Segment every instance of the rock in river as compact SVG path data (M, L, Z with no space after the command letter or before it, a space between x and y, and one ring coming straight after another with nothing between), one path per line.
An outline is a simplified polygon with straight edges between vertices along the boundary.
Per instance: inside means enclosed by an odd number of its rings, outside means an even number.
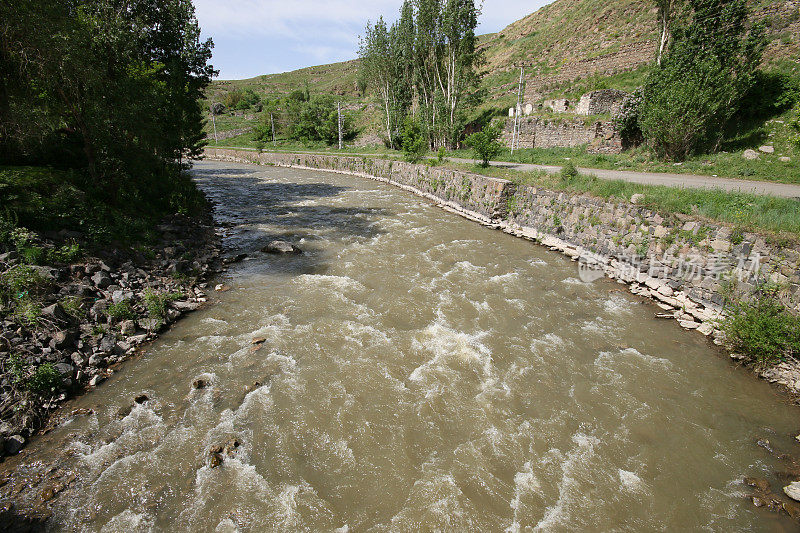
M273 254L301 254L303 250L301 250L292 244L286 241L276 240L271 242L266 246L262 250L262 252Z
M800 502L800 482L794 482L787 486L783 488L786 495L795 500Z

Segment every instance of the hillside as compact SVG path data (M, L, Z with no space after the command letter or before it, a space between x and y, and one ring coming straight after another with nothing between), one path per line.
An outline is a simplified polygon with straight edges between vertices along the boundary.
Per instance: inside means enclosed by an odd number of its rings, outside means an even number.
M651 0L557 0L551 4L514 23L497 33L482 36L480 42L485 51L484 82L488 97L482 108L490 108L499 111L512 105L516 100L520 62L528 65L526 101L533 102L556 96L573 97L597 88L611 88L631 90L640 84L655 54L658 39L657 12ZM357 85L358 59L345 62L312 67L286 73L265 75L246 80L214 82L208 92L209 98L218 101L230 90L251 88L262 95L285 94L307 83L312 94L336 94L353 107L372 99L360 94ZM770 40L765 56L765 63L778 64L784 70L800 72L800 0L753 0L754 16L767 24ZM358 124L367 125L378 122L369 117L358 117ZM372 106L362 106L369 113Z

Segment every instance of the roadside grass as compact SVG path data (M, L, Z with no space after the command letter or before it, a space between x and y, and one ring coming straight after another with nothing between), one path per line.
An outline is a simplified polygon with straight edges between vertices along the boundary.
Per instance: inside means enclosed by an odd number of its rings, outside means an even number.
M489 176L507 179L519 185L527 185L574 193L584 193L601 198L628 201L635 194L641 194L645 197L637 204L664 214L685 214L734 226L745 231L767 232L775 242L796 242L800 236L800 204L798 200L723 191L719 190L685 189L663 186L655 186L632 183L620 180L605 180L586 174L568 175L543 172L525 172L493 167L485 169L475 165L449 162L445 166Z

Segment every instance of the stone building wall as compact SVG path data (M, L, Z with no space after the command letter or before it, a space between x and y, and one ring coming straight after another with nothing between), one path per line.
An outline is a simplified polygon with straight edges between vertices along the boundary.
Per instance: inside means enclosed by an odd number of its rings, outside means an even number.
M233 138L242 135L249 133L253 131L253 127L246 127L242 128L224 131L217 131L216 135L216 139L220 141ZM207 134L210 142L214 142L214 132L212 131Z
M576 147L586 145L590 153L620 153L622 149L621 137L615 132L613 122L598 122L588 125L582 120L567 121L563 120L551 120L534 117L522 119L519 123L519 148L531 148ZM514 121L510 119L505 122L501 141L510 148L513 136Z
M604 89L590 92L582 96L575 109L575 113L579 115L587 116L610 113L613 115L619 112L622 102L628 93L622 91L611 89Z

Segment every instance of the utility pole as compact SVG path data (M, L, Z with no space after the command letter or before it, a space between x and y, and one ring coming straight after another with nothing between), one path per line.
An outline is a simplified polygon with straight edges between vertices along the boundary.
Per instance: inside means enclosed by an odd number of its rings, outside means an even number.
M210 107L210 108L212 119L213 128L215 143L215 145L218 145L217 133L216 129L215 120L215 115L213 107L214 105L213 101Z
M274 116L272 112L271 111L270 115L272 134L273 146L276 146L275 125L274 122Z
M514 111L514 127L512 137L511 155L513 156L515 149L518 148L519 140L520 116L522 112L522 102L524 87L524 78L525 64L520 64L520 74L518 90L518 98L516 107Z
M343 123L342 119L341 106L340 102L337 102L338 122L338 136L339 150L343 150Z

